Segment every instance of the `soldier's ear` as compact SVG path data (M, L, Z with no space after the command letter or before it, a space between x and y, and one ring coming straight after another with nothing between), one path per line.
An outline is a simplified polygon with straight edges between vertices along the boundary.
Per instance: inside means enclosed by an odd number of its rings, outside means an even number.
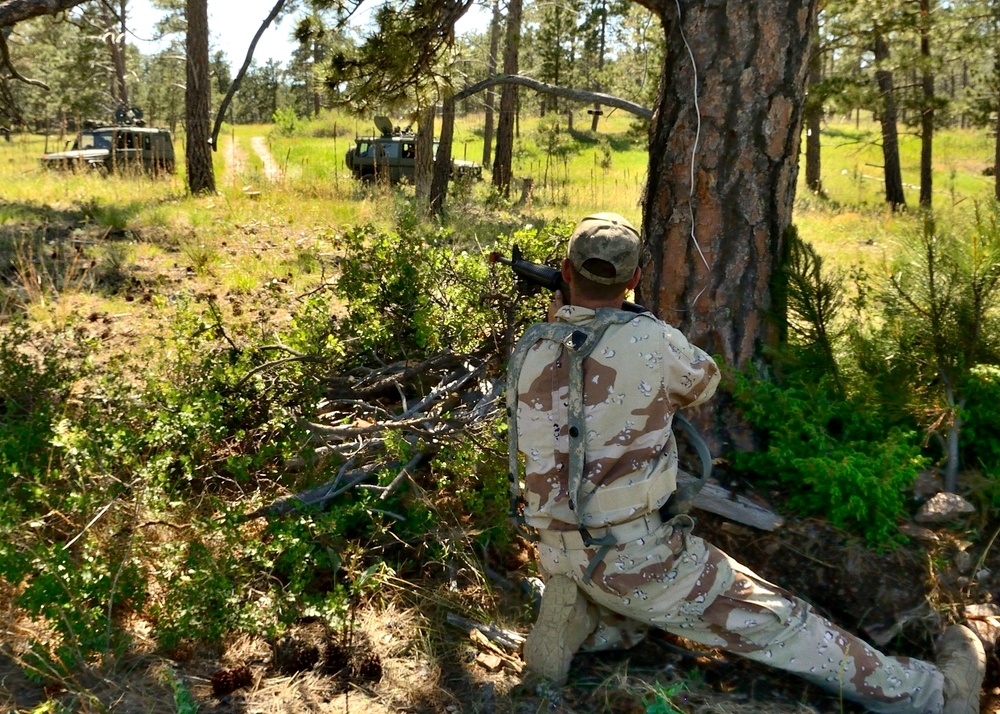
M561 265L561 274L564 281L568 284L572 284L572 264L568 258L564 258Z
M633 290L638 284L641 278L641 268L637 266L634 271L633 275L630 279L627 284L627 290Z

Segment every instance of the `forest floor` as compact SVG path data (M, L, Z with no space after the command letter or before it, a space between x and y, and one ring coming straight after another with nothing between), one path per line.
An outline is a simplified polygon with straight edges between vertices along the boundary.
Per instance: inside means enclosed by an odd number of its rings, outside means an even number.
M512 585L527 574L523 557L510 563L495 563L497 588L460 570L451 581L410 579L358 606L348 632L334 632L318 621L303 620L275 642L240 634L218 651L178 651L164 657L142 642L142 627L136 629L134 653L81 673L76 681L109 711L271 714L281 712L524 714L538 712L632 714L832 714L864 710L787 674L656 631L629 652L577 654L568 685L557 692L538 687L522 673L519 654L501 649L491 663L491 647L448 623L449 604L492 602L511 617L498 625L527 634L529 599ZM756 531L698 511L698 532L773 582L806 598L827 616L891 653L933 659L933 638L952 620L970 619L988 645L988 671L981 712L1000 713L1000 664L991 646L998 630L994 610L967 607L988 602L1000 583L1000 552L959 539L950 528L920 529L911 544L880 554L866 548L820 520L792 521L773 533ZM3 703L13 710L31 711L61 693L29 682L12 662L0 656L0 688L14 698ZM182 709L176 694L181 683L193 708ZM972 562L980 577L969 578Z
M503 655L495 672L488 664L489 649L443 621L441 604L432 598L406 608L398 602L371 604L358 613L351 646L343 636L303 622L298 643L314 643L323 654L318 665L297 672L281 671L284 645L239 639L220 660L195 656L177 669L201 684L193 689L205 712L424 712L522 714L534 712L650 714L655 712L769 714L861 712L861 708L788 675L725 653L698 647L666 633L655 632L629 652L580 654L575 659L569 684L556 693L537 687L520 672L520 657ZM998 620L966 606L987 602L1000 583L1000 553L959 539L950 529L916 529L913 544L880 554L862 546L822 521L793 521L772 534L758 531L698 512L698 532L770 580L808 599L830 618L894 654L933 659L933 638L952 620L969 619L990 646L996 638ZM217 668L242 665L251 668L252 684L223 697L212 697L210 681ZM989 668L981 712L1000 712L1000 662L989 645ZM515 589L498 589L487 597L503 600L508 611L526 613L529 600ZM458 578L449 586L473 601L485 598L480 582ZM509 562L510 571L496 563L504 582L513 583L524 575L523 563ZM423 637L440 638L435 660L427 658L428 650L412 646ZM429 593L447 584L411 581L406 587ZM980 577L970 578L970 555Z
M663 633L654 633L629 652L577 655L568 685L555 693L541 690L524 677L518 652L495 652L448 622L448 615L495 611L497 626L527 635L532 604L518 584L530 574L531 545L523 542L519 554L507 562L488 562L494 577L460 566L449 576L419 573L421 563L357 604L346 632L305 619L277 640L235 634L216 649L158 650L145 621L132 622L130 650L63 677L61 685L42 685L28 679L10 651L0 645L0 711L23 712L223 713L326 712L441 714L524 714L542 712L593 714L831 714L863 710L800 680L717 651L707 651ZM765 578L809 600L833 620L892 654L933 658L933 637L952 621L971 620L989 647L989 666L981 712L1000 713L1000 662L992 650L997 620L990 605L1000 589L1000 547L994 547L996 525L976 516L951 528L913 529L910 543L879 554L820 520L790 520L774 533L758 531L697 511L697 534L733 555ZM79 312L81 329L100 339L107 351L141 351L145 335L166 331L166 317L155 309L153 297L215 294L225 315L254 314L261 323L288 321L277 296L296 293L276 267L253 290L227 292L217 278L186 265L199 255L183 245L156 253L136 253L128 263L131 280L122 290L129 312L105 309L88 295L64 297L60 309ZM221 273L226 265L267 255L275 267L294 263L299 248L310 244L305 232L280 222L254 219L232 222L212 264ZM234 142L227 149L227 179L239 187L259 177L247 169L248 154ZM32 626L13 610L11 593L0 590L0 623L23 638ZM276 182L282 175L262 136L250 143L263 164L263 177ZM130 240L147 243L167 228L132 230ZM81 227L48 225L53 242L61 230L68 241Z

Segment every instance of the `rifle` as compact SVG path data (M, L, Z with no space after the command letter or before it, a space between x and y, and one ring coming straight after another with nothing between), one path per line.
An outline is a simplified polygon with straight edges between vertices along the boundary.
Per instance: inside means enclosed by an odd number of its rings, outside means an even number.
M495 251L490 253L488 261L492 264L499 263L510 266L516 276L515 286L521 295L529 295L534 294L541 288L553 291L560 290L565 299L569 299L569 287L563 279L561 273L558 269L529 261L523 258L520 248L515 244L512 248L512 253L510 259ZM638 313L648 312L647 308L628 301L623 301L622 309L629 312Z

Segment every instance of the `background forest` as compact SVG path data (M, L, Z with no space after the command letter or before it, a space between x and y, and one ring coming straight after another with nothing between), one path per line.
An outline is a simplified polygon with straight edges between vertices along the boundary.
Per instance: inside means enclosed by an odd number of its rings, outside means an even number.
M394 3L357 17L358 3L278 3L273 10L297 47L285 61L248 62L207 50L208 97L191 118L191 3L164 3L163 50L144 56L131 45L127 3L85 2L54 16L8 18L20 3L0 0L0 118L0 350L0 707L23 712L365 711L474 712L840 712L859 710L820 691L669 637L656 635L626 655L578 657L570 688L555 697L522 685L518 645L532 618L530 546L510 528L504 419L499 406L506 354L526 325L544 315L545 295L524 295L487 254L519 246L529 259L553 265L580 215L611 209L642 225L652 248L670 257L674 242L658 243L657 160L676 161L678 176L725 175L734 162L714 143L714 92L701 94L695 141L681 148L657 143L669 93L663 67L703 51L691 26L678 37L660 2L589 1L485 3L479 32L452 32L468 2ZM996 200L1000 93L1000 2L889 2L880 4L821 1L806 39L801 114L789 113L793 139L771 153L791 166L790 226L773 219L775 265L761 348L745 360L705 325L750 322L741 316L680 318L718 354L727 375L722 395L697 418L715 447L716 477L730 494L773 509L785 523L770 533L698 510L699 529L734 555L891 652L924 657L943 624L968 617L987 641L999 628L1000 552L993 550L1000 524L1000 214ZM39 167L42 153L61 149L80 127L131 105L175 135L177 174L54 172ZM356 137L374 133L375 114L440 138L452 157L483 163L485 182L449 182L435 204L430 155L414 185L361 184L343 162ZM724 252L692 228L681 263L727 276ZM509 84L462 97L462 90L502 73L533 79L502 106ZM701 226L713 205L684 186L673 198ZM636 297L674 315L659 288L673 282L664 268ZM771 113L746 136L769 152L782 117ZM192 182L193 144L204 150L211 187ZM922 515L931 499L949 493L952 511L938 520ZM734 11L730 45L755 20ZM733 181L752 209L755 182ZM986 692L1000 683L994 656ZM759 20L761 37L786 34ZM739 126L735 109L721 125Z

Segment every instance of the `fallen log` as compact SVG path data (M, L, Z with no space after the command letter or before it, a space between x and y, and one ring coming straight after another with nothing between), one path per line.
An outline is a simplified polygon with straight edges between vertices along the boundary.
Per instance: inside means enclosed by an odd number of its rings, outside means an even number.
M694 499L692 505L696 508L718 515L733 521L765 531L774 531L784 524L784 518L763 506L741 495L735 494L710 479L704 486ZM678 483L685 484L695 481L695 476L679 470Z
M446 618L447 624L460 628L471 636L472 631L477 631L488 640L510 652L519 652L526 638L517 632L500 628L492 624L486 624L451 613L447 613Z

